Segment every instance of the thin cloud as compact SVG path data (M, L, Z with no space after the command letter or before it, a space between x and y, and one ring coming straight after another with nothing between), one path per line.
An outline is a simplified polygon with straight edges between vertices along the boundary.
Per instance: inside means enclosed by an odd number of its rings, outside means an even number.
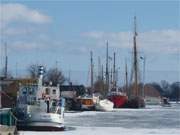
M1 22L2 23L6 23L3 25L6 25L13 22L25 22L39 24L51 22L51 18L48 16L36 10L28 8L28 7L22 4L14 3L8 3L6 4L2 4L0 8Z
M152 30L154 31L150 31L141 33L138 34L137 42L138 46L142 51L147 52L151 52L160 53L158 52L165 53L179 53L180 43L180 30ZM109 46L119 48L132 48L133 41L133 37L132 32L109 32L105 32L94 31L90 32L87 32L82 34L84 38L93 39L91 40L96 41L97 44L95 45L100 46L104 46L104 42L105 40L109 40Z

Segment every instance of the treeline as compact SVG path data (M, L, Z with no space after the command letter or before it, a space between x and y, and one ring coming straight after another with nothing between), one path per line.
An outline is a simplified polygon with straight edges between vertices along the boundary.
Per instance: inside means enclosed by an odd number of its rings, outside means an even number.
M179 101L180 99L180 82L174 82L170 84L168 81L163 80L159 83L155 82L149 84L152 86L157 90L159 91L162 96L167 97L171 100L174 101Z
M51 85L55 86L59 84L60 85L62 84L67 80L60 69L56 67L55 67L48 69L45 67L44 68L44 73L43 82L49 84L51 81ZM28 73L30 77L30 78L35 79L37 79L39 75L39 65L37 64L31 64L27 69Z

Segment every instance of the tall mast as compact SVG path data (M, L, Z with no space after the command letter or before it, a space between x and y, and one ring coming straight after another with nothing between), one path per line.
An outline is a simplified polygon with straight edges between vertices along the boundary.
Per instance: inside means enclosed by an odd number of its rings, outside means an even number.
M7 74L8 66L8 62L7 49L7 44L5 42L5 66L4 70L5 68L4 73L4 77L7 78Z
M129 97L130 97L130 93L128 89L128 74L127 65L127 61L125 61L125 82L126 92L128 96Z
M0 82L0 109L2 105L1 104L1 94L2 96L1 91L2 91L1 88L1 79Z
M116 77L116 53L114 51L114 55L113 66L113 88L116 88L116 80L117 82Z
M110 73L110 90L112 90L113 86L113 70L111 66Z
M91 59L90 57L91 64L91 92L93 92L93 52L91 50L90 55Z
M135 96L138 96L139 92L138 94L138 72L137 74L138 70L138 66L137 55L137 47L136 42L137 32L136 28L137 30L136 26L137 28L136 23L136 15L134 18L134 35L133 39L134 47L134 82L135 80L134 85L135 85L134 88L135 86L134 92Z
M107 47L106 50L106 81L107 91L109 91L109 71L108 66L109 68L109 63L108 56L109 58L108 51L108 42L107 40L106 47Z
M101 60L99 55L98 58L98 80L101 80Z
M102 63L101 70L101 79L104 83L104 72L103 65Z
M69 69L68 77L69 83L70 85L71 83L71 70Z

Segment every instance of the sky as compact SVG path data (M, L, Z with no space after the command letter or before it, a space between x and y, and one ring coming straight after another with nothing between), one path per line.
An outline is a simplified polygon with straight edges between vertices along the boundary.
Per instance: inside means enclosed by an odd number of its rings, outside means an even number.
M162 80L166 80L170 82L180 81L180 1L170 0L161 0L157 1L153 0L138 0L127 0L129 1L117 0L113 1L107 0L80 1L74 0L69 1L57 0L2 0L0 4L0 37L1 41L0 45L1 49L0 53L1 59L1 70L4 65L4 44L7 44L8 56L9 61L8 63L9 71L15 76L24 76L27 72L27 67L31 64L41 64L49 68L57 66L63 71L67 78L70 74L72 82L75 83L89 85L90 81L89 73L90 67L90 51L93 51L94 67L96 72L98 69L98 57L101 57L101 63L105 65L106 42L108 39L109 45L109 53L111 57L115 51L117 58L117 68L119 72L118 76L119 84L124 84L125 59L127 60L129 72L131 71L132 59L131 61L133 42L133 17L137 16L137 33L138 31L137 43L139 55L146 58L145 75L145 82L159 82ZM139 60L139 67L142 77L143 64L143 60Z

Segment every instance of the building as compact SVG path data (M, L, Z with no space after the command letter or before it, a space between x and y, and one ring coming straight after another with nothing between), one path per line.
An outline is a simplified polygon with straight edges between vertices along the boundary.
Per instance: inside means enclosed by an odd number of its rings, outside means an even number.
M1 100L0 102L3 108L4 107L10 108L16 105L16 101L17 93L19 89L20 84L29 84L36 83L36 80L31 79L27 79L15 78L16 79L10 78L11 79L0 78L0 82L1 90L0 94L1 96L0 100Z
M161 100L161 95L159 91L152 86L148 84L147 83L144 87L144 97L147 105L156 105L160 104Z
M85 93L85 87L82 85L61 85L60 88L60 92L62 97L69 98L75 98L81 95L84 95Z

